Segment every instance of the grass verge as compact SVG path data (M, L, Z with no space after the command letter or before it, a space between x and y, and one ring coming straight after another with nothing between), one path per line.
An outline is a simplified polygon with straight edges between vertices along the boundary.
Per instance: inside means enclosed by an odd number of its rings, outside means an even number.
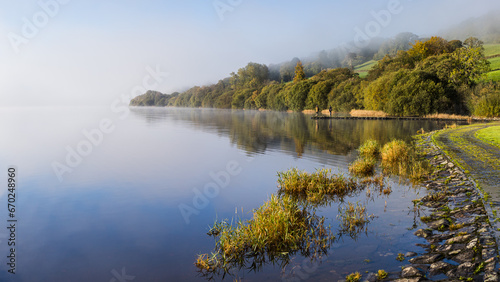
M496 146L500 148L500 126L492 126L487 128L479 130L475 133L475 136L481 140L492 145Z

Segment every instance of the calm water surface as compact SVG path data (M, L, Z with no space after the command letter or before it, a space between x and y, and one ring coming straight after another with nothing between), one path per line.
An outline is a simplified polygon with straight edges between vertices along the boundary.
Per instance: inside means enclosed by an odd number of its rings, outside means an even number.
M0 235L0 281L203 281L193 264L197 254L213 251L214 241L206 233L215 220L235 217L250 218L252 209L258 208L272 194L277 192L277 172L294 167L312 172L318 168L329 168L336 172L347 173L347 164L356 158L355 148L370 137L385 143L395 138L410 140L410 136L422 128L427 131L442 128L444 124L416 121L315 121L304 115L287 113L201 109L186 109L132 108L130 112L114 113L106 108L2 108L0 112L0 128L3 136L0 140L1 182L5 184L0 191ZM419 191L393 181L389 183L394 193L389 196L369 198L363 192L348 201L366 203L369 214L377 215L368 226L368 230L355 239L345 236L334 244L320 264L309 265L308 259L298 256L284 270L270 265L255 273L242 270L236 275L250 281L298 281L308 279L331 281L342 278L354 271L398 270L402 264L394 260L398 252L423 251L414 245L420 241L412 235L416 216L411 202ZM16 214L16 275L7 273L8 239L11 235L7 228L7 170L9 166L17 167ZM339 202L319 211L335 229L339 223L337 218Z

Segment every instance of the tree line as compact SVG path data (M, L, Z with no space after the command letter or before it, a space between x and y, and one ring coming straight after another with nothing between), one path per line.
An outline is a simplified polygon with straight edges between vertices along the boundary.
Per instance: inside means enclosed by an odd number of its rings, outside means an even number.
M448 41L440 37L434 37L424 40L416 40L414 35L407 33L381 45L378 51L370 53L374 57L381 57L381 51L386 53L369 72L366 78L360 78L353 68L361 54L346 53L344 61L345 67L327 68L320 66L314 71L297 59L292 60L293 70L290 70L290 64L281 66L279 74L271 66L255 63L251 63L215 84L207 86L196 86L182 93L175 93L167 95L151 91L130 101L132 106L210 107L215 108L288 110L299 111L318 108L323 109L331 108L338 112L347 112L353 109L361 109L383 111L394 116L420 116L437 113L464 114L476 114L484 116L500 115L500 87L497 82L484 82L484 75L489 69L489 64L484 55L483 42L472 37L463 41L457 40ZM415 40L411 43L403 43L410 40Z

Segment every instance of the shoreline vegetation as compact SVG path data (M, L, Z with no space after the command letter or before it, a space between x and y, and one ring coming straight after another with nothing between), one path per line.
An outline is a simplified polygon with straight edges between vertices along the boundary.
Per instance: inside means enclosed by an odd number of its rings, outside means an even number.
M365 204L348 202L348 198L365 192L369 199L377 195L388 195L392 193L391 188L386 185L385 178L392 175L399 175L402 182L406 177L414 181L419 181L430 173L430 167L412 145L400 140L395 140L380 147L377 141L369 140L359 148L360 158L368 159L373 166L368 173L353 173L353 176L333 173L327 169L319 169L313 174L293 168L287 171L278 172L278 190L276 195L272 195L260 208L255 209L250 220L225 219L221 221L216 221L206 235L215 237L215 249L211 254L200 254L194 263L202 277L209 279L227 275L234 276L238 270L247 269L258 271L266 264L272 263L284 268L289 264L292 256L299 254L314 261L319 261L328 254L331 244L346 236L356 239L359 234L367 232L367 225L376 215L369 215ZM331 226L325 226L326 217L316 215L318 208L338 204L340 224L336 233ZM374 166L379 163L383 173L374 176Z
M262 64L250 63L214 85L193 87L181 93L164 94L156 91L150 91L131 100L130 106L145 106L269 110L300 112L330 116L330 108L335 114L352 112L351 116L397 117L427 117L435 119L461 119L465 120L476 117L487 118L500 117L500 82L495 79L488 78L492 70L496 68L500 62L496 56L499 49L495 44L485 44L474 36L464 40L447 40L436 36L426 39L410 34L403 34L401 38L405 43L384 56L380 57L380 52L376 53L378 57L376 62L367 52L351 53L345 54L345 61L340 65L304 64L297 57L280 69ZM359 71L354 68L358 64L363 68L370 67L367 73L360 76Z
M368 215L367 207L363 204L350 202L345 198L366 191L367 198L377 193L387 195L391 193L391 188L386 186L384 178L393 175L399 176L401 181L407 180L427 191L425 196L413 201L416 211L423 207L430 209L420 219L422 225L427 226L416 231L414 236L424 238L429 244L419 244L423 250L419 253L398 253L396 260L410 262L397 273L388 273L383 270L374 270L366 276L356 271L345 278L349 281L359 281L364 276L368 281L408 279L419 279L442 275L448 278L470 281L498 281L498 247L491 222L495 217L489 216L486 208L487 200L474 181L461 169L434 143L436 131L415 136L413 145L397 139L382 145L373 140L368 140L358 148L359 158L348 168L352 176L332 173L324 168L311 173L294 169L278 173L278 192L254 212L251 220L227 220L217 221L207 234L216 238L214 251L210 254L200 254L195 263L201 275L208 279L235 275L234 271L246 268L257 272L266 264L276 264L283 268L289 264L292 256L298 254L319 262L327 256L331 245L346 235L354 239L361 233L367 233L367 226L376 215ZM317 208L333 205L339 205L338 219L340 223L336 233L331 226L325 226L326 217L316 216ZM358 162L368 162L368 169L354 170ZM381 174L375 175L375 166L380 166Z

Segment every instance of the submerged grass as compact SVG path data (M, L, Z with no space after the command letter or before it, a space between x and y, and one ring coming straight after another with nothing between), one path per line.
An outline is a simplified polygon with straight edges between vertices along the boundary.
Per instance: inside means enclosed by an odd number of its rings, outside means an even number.
M346 281L349 282L356 282L360 280L362 276L359 272L354 272L356 273L352 273L347 276L346 277Z
M370 222L369 218L371 218L367 214L366 206L358 203L354 204L349 202L347 204L339 207L339 213L337 217L340 221L340 234L349 234L353 238L355 238L357 234L361 233L362 231L366 231L366 225Z
M287 171L278 172L279 195L273 195L259 208L253 211L253 217L249 220L224 221L216 222L207 235L215 237L215 249L209 254L202 254L197 257L195 264L202 276L212 279L220 275L232 274L233 270L245 268L258 271L265 263L279 264L282 268L288 264L292 256L300 254L313 260L318 259L325 255L335 239L347 234L353 238L362 232L367 232L367 225L373 215L368 216L366 206L359 203L344 203L344 198L356 195L366 188L367 194L371 196L371 189L380 194L391 194L391 189L384 184L384 174L370 178L366 177L360 179L340 174L334 174L328 169L318 169L313 174L293 168ZM384 172L417 178L428 174L428 164L421 160L413 147L400 140L391 141L381 149L377 141L369 140L359 148L360 158L349 167L351 174L358 175L374 174L375 166L380 158ZM317 216L315 212L317 207L338 201L342 203L339 207L340 228L335 235L329 226L325 226L325 218ZM357 281L362 275L354 273L349 281ZM388 275L383 271L379 271L378 277L382 279Z
M419 181L431 174L431 168L429 162L418 153L416 149L405 142L401 140L394 140L386 144L385 144L381 151L381 165L386 173L397 175L406 177L413 181Z
M380 146L378 142L374 140L368 140L362 144L358 149L359 154L360 156L357 160L350 164L349 168L349 172L354 175L364 177L373 175L375 171L375 167L378 159L380 155Z
M378 158L380 154L380 145L376 140L372 140L370 139L363 143L358 149L360 156L364 157L365 158Z
M335 237L329 227L324 226L325 217L318 217L314 213L301 206L289 196L280 197L272 195L270 199L254 212L251 220L239 221L234 225L224 221L216 223L209 234L216 238L216 245L215 250L211 255L205 254L199 255L195 264L203 276L208 276L229 273L230 269L248 267L255 270L260 268L266 261L276 262L283 266L289 262L290 255L299 252L304 256L315 258L326 252Z
M352 195L357 192L362 188L354 178L346 177L341 174L332 174L330 169L319 169L314 173L310 173L294 168L283 172L278 172L279 194L293 195L294 197L305 198L312 203L320 203L325 201L325 196L328 196L328 200L343 199L344 197Z
M374 174L376 162L377 162L375 158L364 158L362 157L357 159L357 160L350 164L349 168L349 172L354 175L359 176L365 177L366 176L370 176Z

